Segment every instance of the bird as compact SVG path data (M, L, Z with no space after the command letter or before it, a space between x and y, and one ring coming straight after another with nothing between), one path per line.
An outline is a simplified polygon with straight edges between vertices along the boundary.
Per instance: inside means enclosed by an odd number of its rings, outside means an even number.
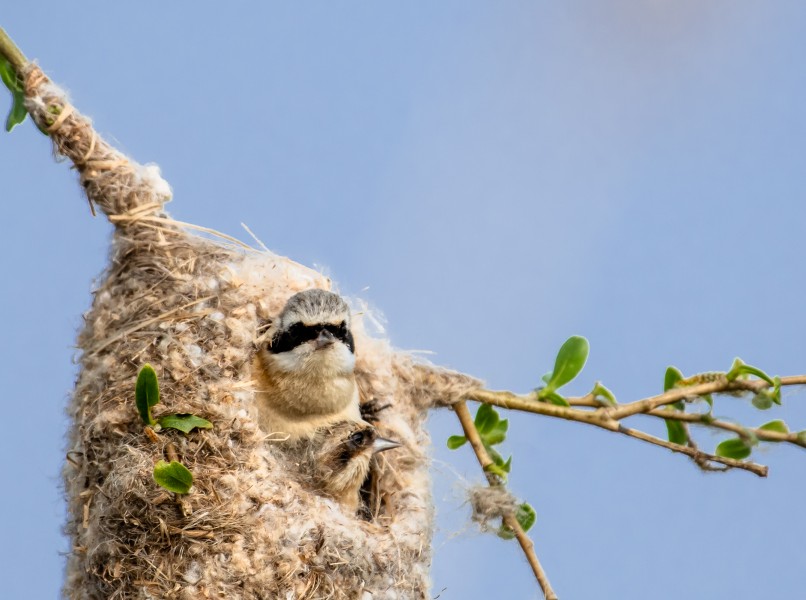
M361 505L360 492L369 475L372 458L377 454L403 445L399 442L379 436L375 427L366 422L345 420L317 429L313 436L298 441L291 446L301 480L315 491L338 502L345 512L355 514Z
M339 294L320 289L309 289L291 296L269 330L269 342L261 345L256 354L258 425L268 433L281 433L287 435L287 441L313 436L319 428L341 421L363 422L359 405L359 393L355 378L355 343L351 329L350 308Z

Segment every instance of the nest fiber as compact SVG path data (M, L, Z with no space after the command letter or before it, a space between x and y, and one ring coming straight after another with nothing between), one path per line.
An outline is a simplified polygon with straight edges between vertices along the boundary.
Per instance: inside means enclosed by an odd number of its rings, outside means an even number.
M91 205L101 210L115 226L109 263L79 336L80 371L69 409L71 423L64 477L68 507L66 530L71 542L63 594L70 599L325 598L422 599L428 597L433 510L428 473L428 437L422 425L428 409L457 401L480 383L467 376L418 363L365 332L360 315L355 318L357 375L362 403L374 400L391 406L379 414L379 433L405 444L377 463L371 520L344 513L337 503L308 490L278 448L278 440L258 429L252 368L256 339L293 293L312 287L331 288L328 278L285 258L252 249L229 239L201 237L163 212L172 192L155 166L140 166L104 142L36 65L25 69L26 105L38 126L50 134L56 152L74 162ZM136 373L145 362L153 365L160 380L162 400L154 414L193 413L211 421L215 428L186 435L171 430L148 436L133 403ZM174 452L195 476L191 493L178 497L156 485L151 476L155 463Z

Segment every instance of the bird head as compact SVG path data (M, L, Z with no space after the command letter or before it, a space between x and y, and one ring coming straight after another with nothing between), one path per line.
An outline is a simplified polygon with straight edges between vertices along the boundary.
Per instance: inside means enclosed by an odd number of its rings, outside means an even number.
M350 327L350 309L342 297L335 293L319 289L310 289L296 294L289 299L276 321L273 334L266 350L273 356L274 364L286 371L328 374L334 375L352 373L355 363L355 343Z

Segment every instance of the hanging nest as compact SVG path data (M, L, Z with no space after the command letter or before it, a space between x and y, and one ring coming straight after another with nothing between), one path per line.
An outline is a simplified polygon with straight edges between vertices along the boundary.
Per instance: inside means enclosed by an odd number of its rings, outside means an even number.
M428 473L429 438L423 426L428 409L451 404L481 384L470 377L417 362L367 332L361 314L355 315L356 369L362 403L374 400L391 406L379 414L378 433L405 444L376 462L369 520L343 512L338 504L309 490L279 449L282 441L258 429L253 366L257 338L293 293L312 287L331 289L329 278L283 257L250 248L231 238L201 235L196 227L174 221L163 210L172 193L156 167L137 164L104 142L36 65L24 69L27 108L39 127L50 134L56 152L74 162L90 203L115 225L109 262L79 336L80 372L68 411L71 421L64 478L68 507L66 531L71 541L64 593L70 599L163 598L277 598L424 599L428 594L434 512ZM173 430L147 436L133 401L136 375L145 362L153 365L159 376L162 400L156 412L194 413L214 423L214 429L183 434ZM151 477L155 463L165 457L171 446L195 476L191 493L178 497L158 486Z

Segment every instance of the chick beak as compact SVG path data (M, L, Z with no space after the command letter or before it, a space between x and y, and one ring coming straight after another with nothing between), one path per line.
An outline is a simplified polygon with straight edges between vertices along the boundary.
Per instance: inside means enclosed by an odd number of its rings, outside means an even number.
M404 445L396 441L380 437L377 437L373 443L372 447L373 455L384 451L393 449Z
M314 339L314 346L316 350L327 347L335 343L336 339L332 333L326 329L322 329L319 333L318 337Z

